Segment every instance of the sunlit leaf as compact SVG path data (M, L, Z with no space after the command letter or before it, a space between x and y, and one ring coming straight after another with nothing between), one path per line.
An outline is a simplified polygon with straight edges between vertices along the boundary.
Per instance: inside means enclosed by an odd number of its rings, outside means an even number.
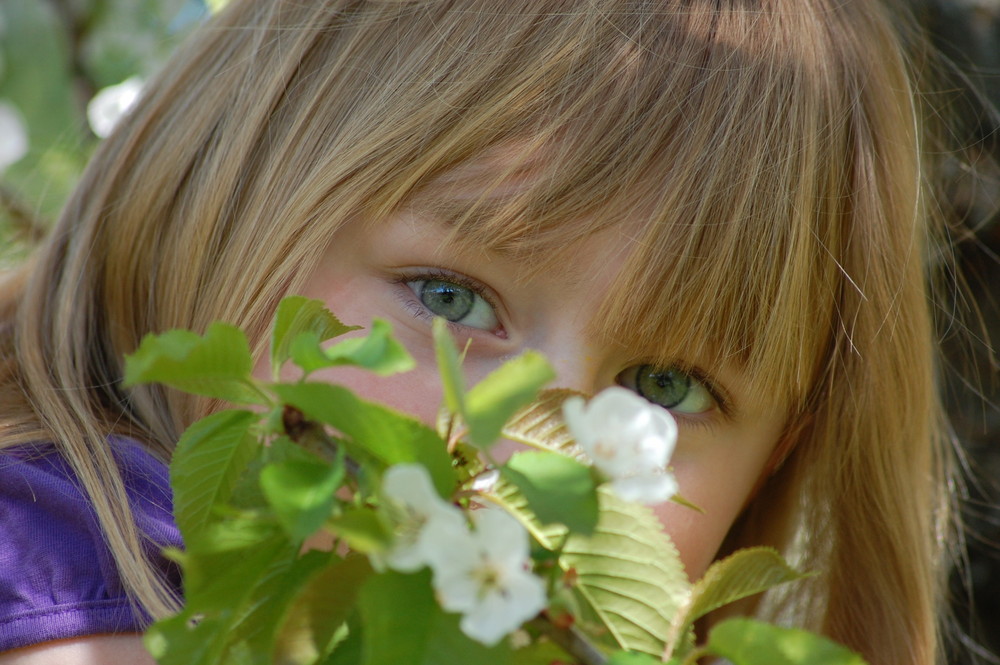
M260 446L249 430L258 417L256 413L240 410L226 410L211 415L192 424L179 439L170 467L171 483L174 489L174 512L177 523L185 537L190 537L204 528L211 521L214 508L228 500L242 472L246 469Z
M775 586L808 577L791 568L777 552L770 548L759 547L739 550L725 559L713 563L702 578L692 586L690 597L673 621L670 642L674 643L683 638L696 620L714 610L740 599L760 593Z
M528 351L518 357L506 362L473 387L466 395L464 417L469 429L469 442L481 447L487 447L499 438L505 423L520 409L531 402L543 386L556 377L553 369L540 353Z
M275 643L274 662L289 665L306 665L325 655L337 630L346 620L355 606L360 589L373 572L365 556L351 556L321 570L309 579L294 599L281 623Z
M677 550L663 531L660 522L647 506L623 501L607 490L600 490L601 515L592 536L570 534L559 560L560 566L567 571L572 570L578 581L576 589L610 633L620 648L656 655L662 654L674 614L688 598L690 586Z
M846 648L826 638L798 629L784 628L745 618L736 618L723 621L714 627L709 635L708 650L713 654L727 659L736 665L865 665L865 661L858 655Z
M276 384L272 388L283 400L301 410L308 418L334 427L346 436L344 443L348 455L357 459L369 457L385 467L400 463L417 462L426 466L439 492L446 497L454 490L455 478L445 444L433 430L415 419L383 406L362 400L344 387L323 383Z
M567 397L583 395L576 391L565 389L548 389L540 392L536 399L520 410L503 426L502 437L536 448L554 450L581 459L582 453L574 442L562 414L562 403Z
M460 356L454 341L448 330L446 320L437 316L433 322L433 333L438 370L441 377L444 401L447 408L452 414L465 414L465 389L464 376L462 372Z
M281 367L291 356L290 349L292 341L299 335L306 332L314 333L317 344L321 342L360 328L360 326L349 326L344 324L326 308L322 301L298 296L287 296L280 302L274 317L270 354L273 376L276 381Z
M126 386L157 382L191 393L221 399L240 404L268 404L267 397L256 388L250 375L253 363L246 337L238 328L221 322L216 322L210 325L204 336L182 330L172 330L159 335L146 334L137 350L126 358L124 382Z
M321 340L317 334L311 331L299 334L291 343L290 351L293 361L307 373L327 367L346 366L355 366L364 368L382 376L409 371L415 366L415 362L402 345L392 337L391 326L386 322L376 318L368 335L344 340L324 350L318 345Z

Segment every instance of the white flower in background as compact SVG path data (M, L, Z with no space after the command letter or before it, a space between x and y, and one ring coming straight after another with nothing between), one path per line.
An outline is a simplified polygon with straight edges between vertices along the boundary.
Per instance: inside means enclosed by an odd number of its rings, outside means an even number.
M466 529L464 516L459 508L442 500L435 490L426 468L417 464L402 464L388 468L383 477L383 494L387 500L386 506L396 525L396 540L393 547L385 557L385 563L395 570L402 572L414 572L428 563L425 551L428 547L426 525L438 521L455 528Z
M677 429L675 421L666 410L651 403L633 392L621 387L609 387L585 404L581 397L569 397L562 406L565 420L578 445L598 469L610 478L613 490L623 499L651 504L660 503L671 498L678 490L676 479L666 468L676 443Z
M29 146L28 134L23 120L16 107L6 102L0 102L0 172L21 159L27 154Z
M131 77L120 83L100 90L89 103L87 109L87 115L89 123L94 134L101 138L107 137L119 121L139 98L144 84L140 77Z
M433 582L440 604L445 610L462 613L460 628L468 636L488 646L492 645L537 615L547 604L544 582L530 571L530 554L528 533L512 516L500 509L485 508L472 513L476 529L457 528L443 521L429 522L425 530L428 536L427 554L433 573Z

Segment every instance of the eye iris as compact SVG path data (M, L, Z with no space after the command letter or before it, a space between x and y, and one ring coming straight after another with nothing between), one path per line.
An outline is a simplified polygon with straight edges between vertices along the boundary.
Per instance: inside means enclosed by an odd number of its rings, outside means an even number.
M643 365L637 370L636 385L638 393L650 401L667 408L673 407L681 403L687 396L691 388L691 377L685 373L675 369L662 369L649 365Z
M448 282L440 280L428 280L423 286L420 293L421 302L433 313L453 322L459 321L468 315L471 311L475 302L475 295L470 289Z

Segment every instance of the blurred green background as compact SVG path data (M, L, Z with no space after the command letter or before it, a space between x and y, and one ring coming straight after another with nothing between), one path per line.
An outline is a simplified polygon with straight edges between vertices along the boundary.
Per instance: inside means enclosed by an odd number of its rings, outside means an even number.
M100 121L114 115L114 106L162 64L171 50L223 0L0 0L0 269L20 261L49 228L104 130ZM969 561L952 585L955 610L961 626L972 631L989 650L1000 651L1000 449L1000 396L995 349L1000 338L1000 234L997 212L1000 202L1000 123L989 105L1000 106L1000 0L898 0L909 4L938 46L957 65L942 84L941 104L956 112L959 119L953 130L958 141L970 148L960 157L943 160L948 176L946 195L956 223L955 256L968 284L970 299L963 304L972 334L947 334L942 341L948 362L943 371L955 431L966 458L962 512L968 528ZM974 649L955 648L951 663L974 663Z

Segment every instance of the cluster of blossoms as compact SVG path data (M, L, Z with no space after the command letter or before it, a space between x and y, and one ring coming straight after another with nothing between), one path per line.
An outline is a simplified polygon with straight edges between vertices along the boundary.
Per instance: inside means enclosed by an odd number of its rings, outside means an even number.
M547 604L544 583L529 570L531 564L528 533L514 518L500 509L482 508L471 513L473 525L469 525L464 512L438 496L424 467L417 465L399 465L388 469L383 480L383 492L397 525L397 542L386 558L386 565L401 572L413 572L427 565L433 572L433 587L444 610L462 613L460 627L466 635L487 645L493 644L538 614Z
M676 444L677 428L675 421L666 410L655 405L633 392L621 387L611 387L602 391L585 405L581 397L569 397L563 404L564 418L577 444L597 469L609 477L613 489L622 499L650 504L663 503L676 494L678 489L677 481L667 467Z
M439 497L424 466L403 464L389 468L383 479L384 502L396 526L396 542L383 560L390 568L402 572L414 572L428 565L432 569L434 590L443 609L463 614L460 626L467 636L491 646L535 616L547 605L544 582L532 573L528 532L510 515L501 509L485 507L471 512L471 524L465 512ZM625 500L658 503L668 500L677 492L677 482L666 466L676 444L677 427L669 413L624 388L608 388L585 405L581 398L569 398L564 404L564 417L580 448L600 471L608 476L613 490Z

